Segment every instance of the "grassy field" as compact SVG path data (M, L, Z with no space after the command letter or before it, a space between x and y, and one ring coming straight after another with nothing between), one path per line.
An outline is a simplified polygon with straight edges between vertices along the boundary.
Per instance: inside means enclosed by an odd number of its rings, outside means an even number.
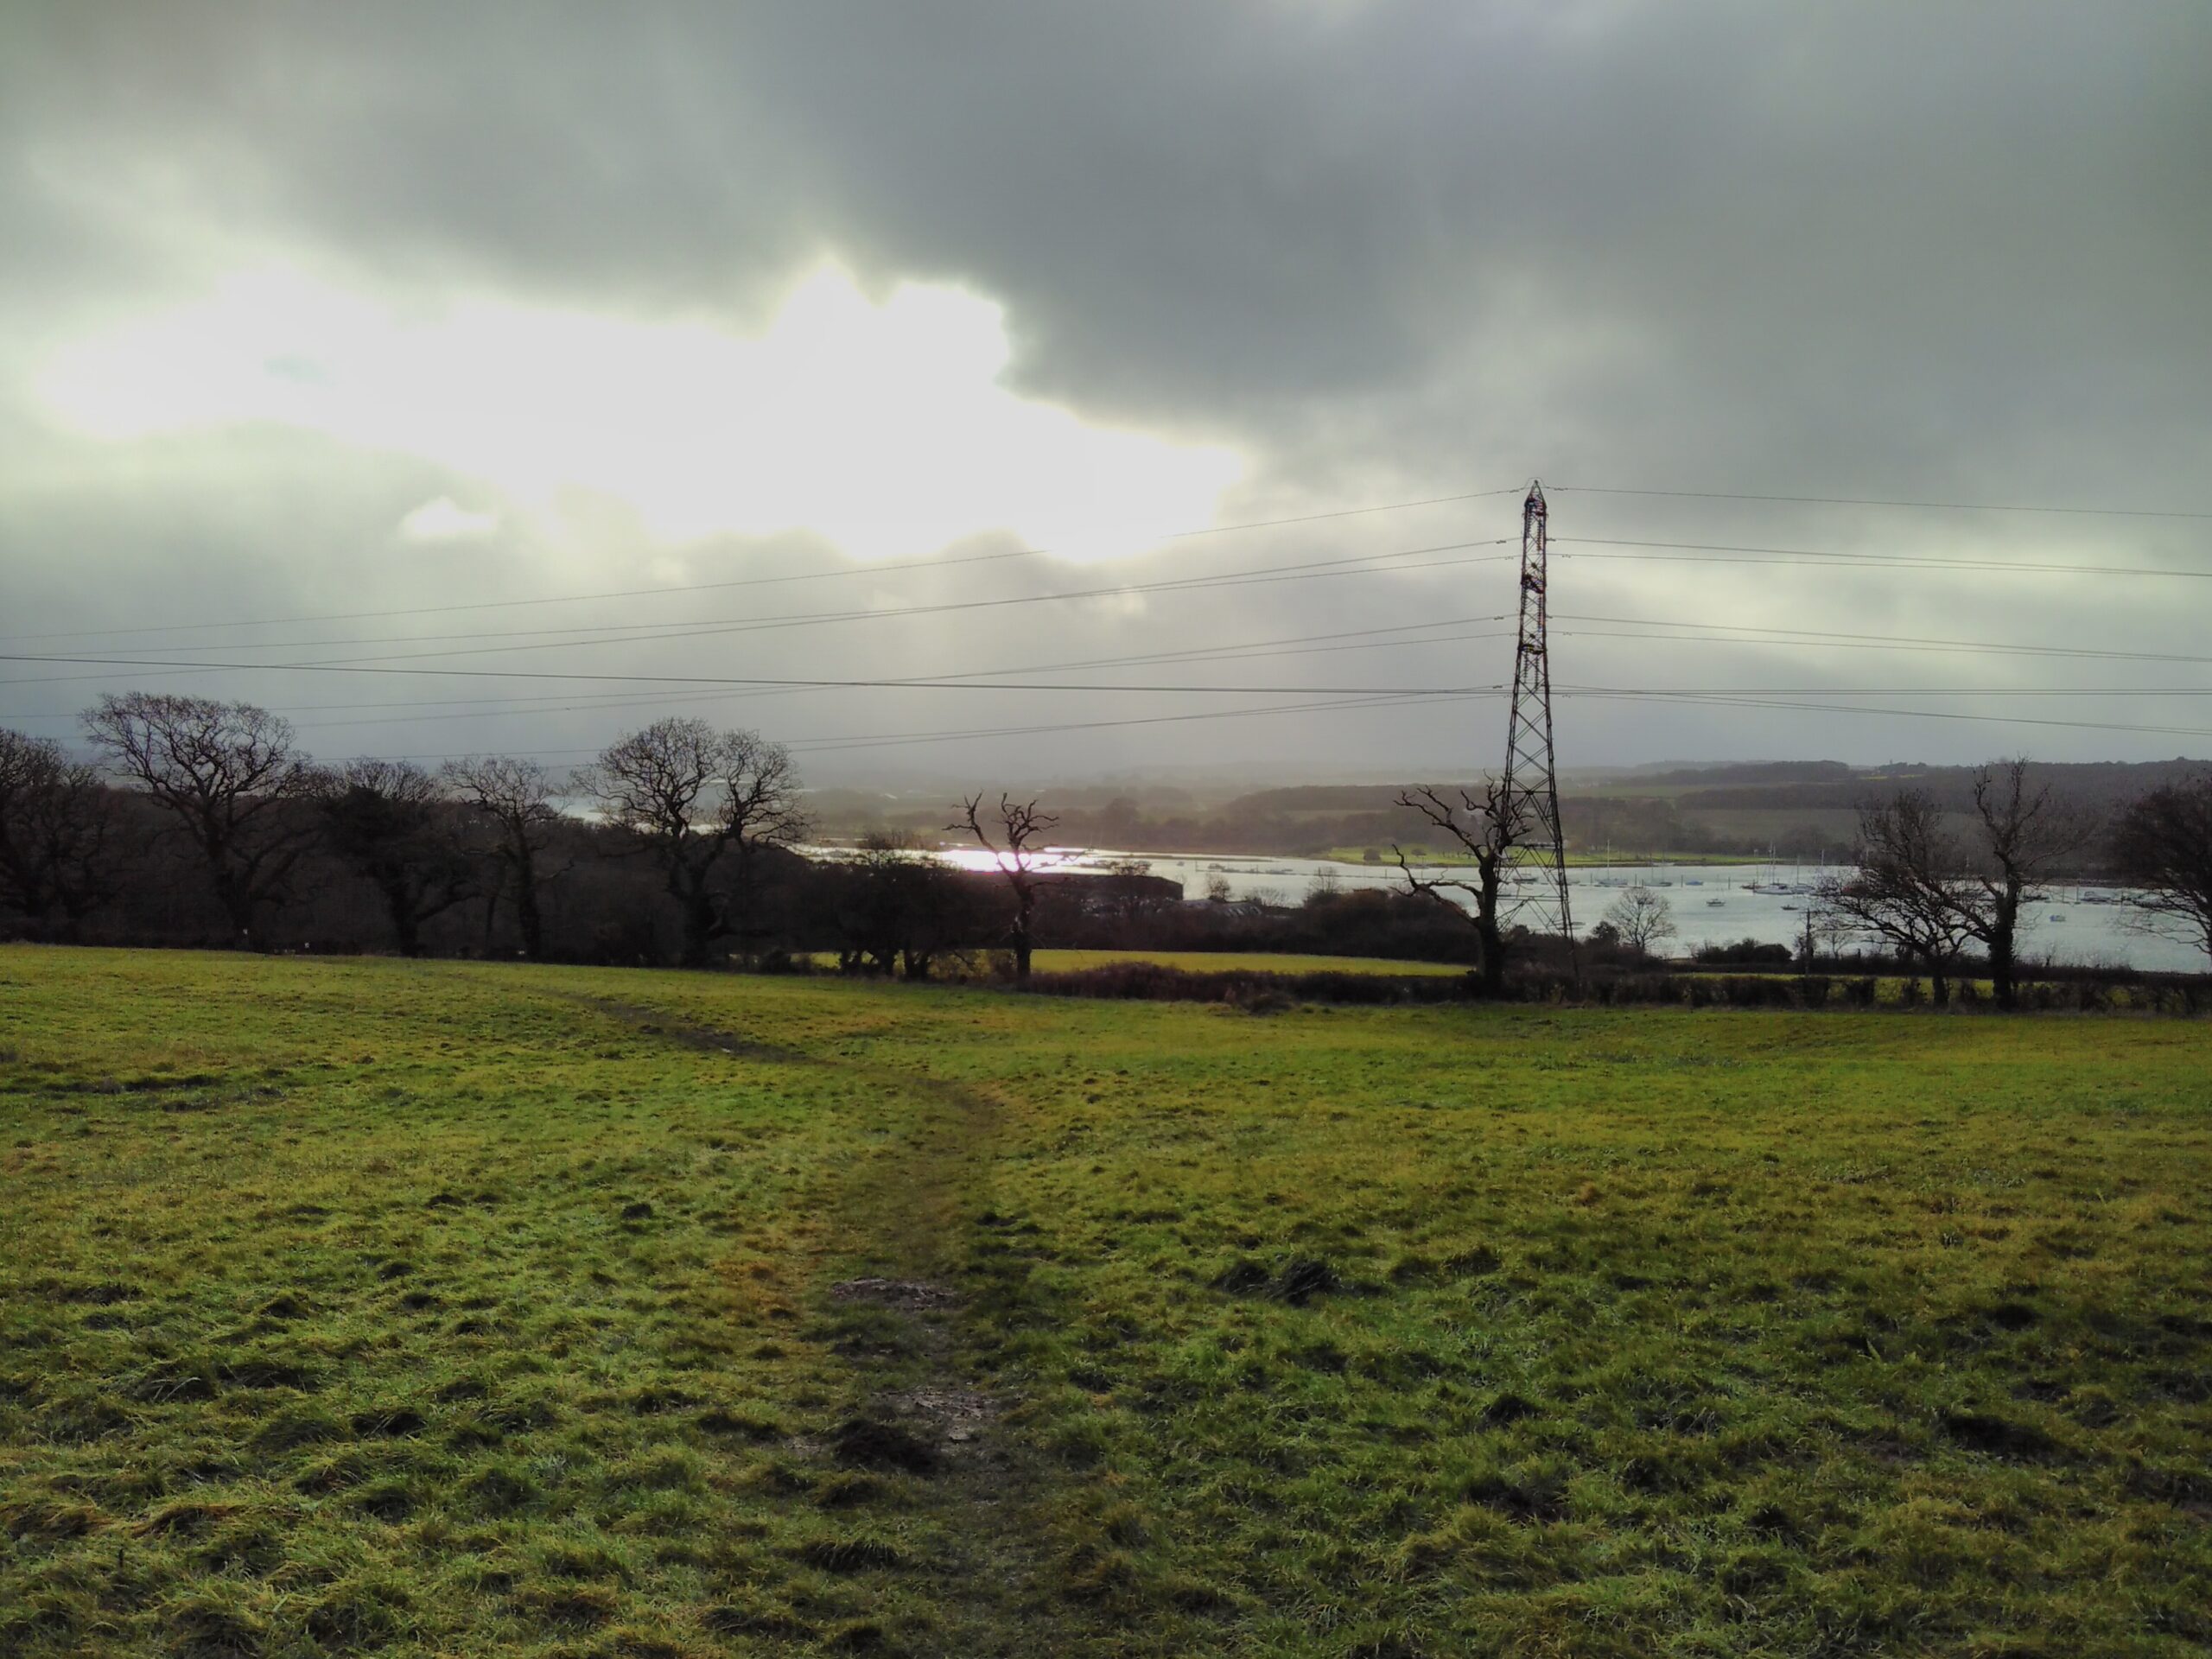
M1295 975L1331 972L1402 976L1463 975L1470 971L1465 965L1377 958L1257 952L1180 952L1170 950L1043 950L1034 952L1033 965L1038 972L1066 973L1130 963L1146 963L1195 972L1251 972Z
M1128 963L1147 963L1202 973L1254 972L1293 975L1330 972L1395 976L1459 976L1471 971L1465 965L1409 960L1263 952L1218 952L1141 950L1094 950L1046 949L1034 951L1032 968L1039 973L1069 973ZM836 953L820 952L811 957L817 968L835 968ZM957 965L939 965L940 977L957 977ZM979 959L978 969L988 966Z
M1442 1008L1243 1013L809 980L8 948L0 969L0 1652L18 1656L945 1654L2183 1656L2212 1644L2212 1028L2184 1021Z

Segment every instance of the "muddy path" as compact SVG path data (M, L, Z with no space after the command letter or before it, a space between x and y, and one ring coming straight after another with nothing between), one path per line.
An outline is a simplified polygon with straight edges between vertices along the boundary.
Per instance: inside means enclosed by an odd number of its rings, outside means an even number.
M1046 1591L1034 1516L1045 1506L1047 1474L1018 1429L1018 1402L981 1357L996 1347L992 1323L1003 1307L1003 1283L991 1287L993 1313L984 1314L970 1260L995 1218L990 1206L992 1159L1005 1114L988 1093L909 1071L778 1046L649 1006L588 995L556 994L636 1033L730 1062L734 1084L754 1066L806 1068L861 1084L881 1102L880 1135L818 1184L802 1217L782 1218L785 1236L800 1247L728 1264L750 1297L781 1303L801 1334L836 1356L846 1394L830 1432L792 1440L785 1452L824 1478L896 1478L906 1484L944 1542L933 1568L946 1624L938 1631L900 1633L906 1651L972 1655L1074 1651L1080 1639L1061 1628L1057 1599Z

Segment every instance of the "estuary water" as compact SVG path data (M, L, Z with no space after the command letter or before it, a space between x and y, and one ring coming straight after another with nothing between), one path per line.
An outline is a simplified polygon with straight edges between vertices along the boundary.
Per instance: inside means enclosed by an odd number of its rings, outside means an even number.
M1780 865L1591 866L1569 870L1569 900L1577 931L1586 934L1629 887L1641 883L1667 899L1677 932L1662 948L1669 954L1684 954L1701 945L1750 939L1796 945L1802 939L1817 868ZM2024 930L2023 953L2033 958L2081 964L2121 964L2147 970L2203 971L2204 954L2181 942L2149 936L2131 925L2138 915L2123 888L2068 883L2031 907ZM1273 855L1185 855L1120 849L1063 848L1050 849L1053 868L1094 872L1121 860L1141 861L1153 874L1181 882L1185 899L1201 899L1216 875L1226 881L1230 897L1296 904L1316 882L1332 882L1342 890L1395 887L1402 880L1395 867ZM965 868L990 869L993 857L978 849L955 849L943 855ZM1467 875L1467 870L1414 866L1423 875Z

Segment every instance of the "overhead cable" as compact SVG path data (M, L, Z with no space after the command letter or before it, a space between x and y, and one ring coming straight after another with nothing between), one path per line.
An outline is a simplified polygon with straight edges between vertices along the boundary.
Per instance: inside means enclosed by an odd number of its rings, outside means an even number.
M2212 519L2212 512L2155 508L2065 505L2037 504L1968 502L1845 497L1818 497L1782 494L1569 485L1545 485L1549 493L1738 501L1744 502L2099 517L2133 517L2196 520Z
M343 620L360 620L683 594L879 575L889 571L932 569L1052 556L1049 548L1025 548L993 553L855 564L844 569L621 590L375 610L56 632L0 634L0 640L117 638L126 634L175 632ZM1519 493L1526 486L1518 485L1488 490L1329 510L1306 514L1192 529L1163 534L1145 545L1260 529L1281 527Z

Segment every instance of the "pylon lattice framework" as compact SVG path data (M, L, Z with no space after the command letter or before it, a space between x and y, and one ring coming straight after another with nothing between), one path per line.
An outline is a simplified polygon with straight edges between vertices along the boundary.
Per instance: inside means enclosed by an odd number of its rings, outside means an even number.
M1524 503L1518 632L1501 804L1510 843L1502 861L1501 918L1573 940L1555 775L1547 628L1548 508L1540 482L1533 482Z

